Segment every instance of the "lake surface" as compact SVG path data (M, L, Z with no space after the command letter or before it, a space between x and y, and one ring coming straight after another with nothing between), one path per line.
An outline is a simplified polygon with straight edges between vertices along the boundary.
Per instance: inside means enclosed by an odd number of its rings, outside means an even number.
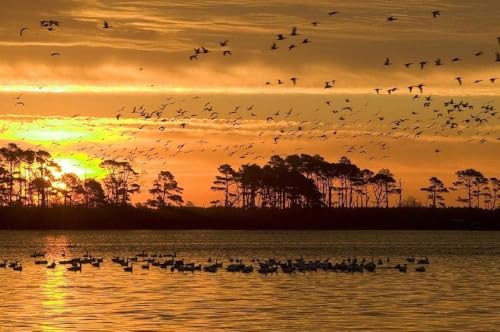
M0 260L20 260L23 266L23 272L0 268L1 299L0 304L0 330L18 331L27 330L47 331L90 330L152 331L215 330L260 331L266 330L313 331L351 330L480 331L500 331L500 232L315 231L121 231L80 232L76 231L23 232L0 231ZM390 258L389 266L404 262L407 256L429 256L430 262L426 272L414 272L417 265L409 264L407 274L394 269L377 269L375 273L314 272L287 274L232 273L221 270L215 274L204 272L173 272L155 267L145 271L137 267L132 274L124 272L122 267L110 261L115 256L132 256L144 250L152 254L177 253L177 257L206 265L209 256L227 262L230 257L241 257L248 265L254 257L265 259L276 257L281 260L303 256L307 260L326 259L338 261L348 257L375 258ZM35 263L29 255L35 251L46 251L48 261L63 259L61 254L66 251L66 258L81 256L86 252L105 259L100 269L84 264L82 273L66 271L68 266L58 265L53 271ZM78 245L76 249L65 248L70 244Z

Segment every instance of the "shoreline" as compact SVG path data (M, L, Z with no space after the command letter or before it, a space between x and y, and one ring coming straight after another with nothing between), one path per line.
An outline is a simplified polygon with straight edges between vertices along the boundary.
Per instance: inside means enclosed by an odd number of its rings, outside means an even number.
M36 208L15 207L9 208L0 208L0 230L167 230L326 230L500 230L500 210L489 210L458 208L388 208L316 209L289 209L285 210L269 209L209 208L174 207L161 210L154 210L130 207L120 208L97 208L93 209L72 207Z

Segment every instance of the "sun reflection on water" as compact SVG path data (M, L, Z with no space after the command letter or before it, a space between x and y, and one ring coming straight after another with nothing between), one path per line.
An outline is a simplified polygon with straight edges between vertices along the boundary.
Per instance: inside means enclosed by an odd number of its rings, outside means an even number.
M46 269L45 274L45 280L42 285L42 290L43 298L42 305L44 312L45 320L42 325L43 331L64 331L56 326L58 318L62 317L67 309L65 299L67 294L63 289L67 283L65 275L65 270L59 266L55 269ZM47 257L58 257L65 252L69 242L65 236L56 236L58 237L47 236L44 241L45 245L44 250L47 254Z

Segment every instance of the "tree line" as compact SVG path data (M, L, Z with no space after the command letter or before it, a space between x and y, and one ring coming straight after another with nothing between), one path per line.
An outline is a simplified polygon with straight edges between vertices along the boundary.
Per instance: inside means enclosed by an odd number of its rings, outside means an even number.
M382 169L376 172L357 166L346 157L342 157L338 162L328 162L321 155L294 154L283 158L275 154L263 167L256 164L246 164L236 170L229 164L220 165L211 190L221 193L221 199L212 201L212 205L216 206L249 208L266 207L283 209L292 208L338 207L342 208L391 207L413 206L417 204L402 199L403 189L401 181L397 180L389 169ZM438 177L431 177L427 186L419 189L427 194L428 207L446 207L446 195L452 191L459 191L457 201L470 208L496 209L500 198L500 181L494 177L488 178L474 168L456 171L456 179L449 188Z
M236 169L228 164L220 165L211 190L221 194L221 199L210 202L215 206L249 208L345 208L411 206L417 205L408 200L404 201L402 184L389 169L382 169L376 172L358 167L344 156L337 162L328 162L320 155L294 154L283 158L275 154L265 165L245 164ZM64 173L61 167L47 151L22 148L13 143L0 148L0 206L50 207L55 206L75 206L91 208L110 206L132 206L132 196L140 192L139 175L128 161L105 160L98 165L107 173L101 181L91 178L82 179L74 173ZM448 187L438 177L431 177L427 186L420 189L426 193L429 208L446 207L446 196L452 191L459 191L458 202L469 208L497 209L500 199L499 180L494 177L488 178L473 168L456 171L456 180ZM150 197L142 206L156 209L184 205L183 190L171 172L164 170L159 172L148 189Z
M91 178L82 179L74 173L63 173L61 167L54 159L49 152L41 150L23 149L12 142L4 147L0 148L0 206L48 207L53 206L76 206L92 208L108 206L126 206L131 205L131 197L140 191L139 175L127 161L107 160L101 162L99 166L105 170L107 174L102 181ZM173 205L180 205L184 202L181 195L183 190L169 171L161 171L148 191L152 197L146 201L146 205L153 208L161 208Z

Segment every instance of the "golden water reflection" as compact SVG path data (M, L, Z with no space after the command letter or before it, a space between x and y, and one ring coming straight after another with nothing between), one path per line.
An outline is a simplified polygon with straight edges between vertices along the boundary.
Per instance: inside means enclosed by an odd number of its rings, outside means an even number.
M165 331L222 330L248 331L279 330L301 331L364 330L447 330L451 325L456 330L495 330L499 323L497 312L491 304L498 303L500 276L500 233L474 232L291 232L182 231L56 232L0 232L0 258L21 260L24 268L22 273L0 268L0 284L6 285L0 307L0 331L109 331L115 329L118 321L121 330ZM133 274L124 272L122 267L111 262L112 256L131 257L144 250L154 253L170 253L174 246L179 258L206 265L208 257L223 259L227 263L229 257L241 257L248 264L253 257L286 259L303 256L307 259L331 258L334 262L348 256L369 257L390 257L395 265L411 254L430 256L431 262L426 273L418 273L412 268L405 274L389 269L357 274L328 272L262 275L256 272L247 275L222 271L214 274L202 272L180 273L153 267L149 270L140 269L141 262L137 263ZM105 261L100 269L85 264L81 273L68 271L67 266L59 265L52 270L42 265L35 265L29 255L35 251L46 251L48 261L81 256L88 252L97 257L104 257ZM66 248L70 244L78 245L76 249Z

